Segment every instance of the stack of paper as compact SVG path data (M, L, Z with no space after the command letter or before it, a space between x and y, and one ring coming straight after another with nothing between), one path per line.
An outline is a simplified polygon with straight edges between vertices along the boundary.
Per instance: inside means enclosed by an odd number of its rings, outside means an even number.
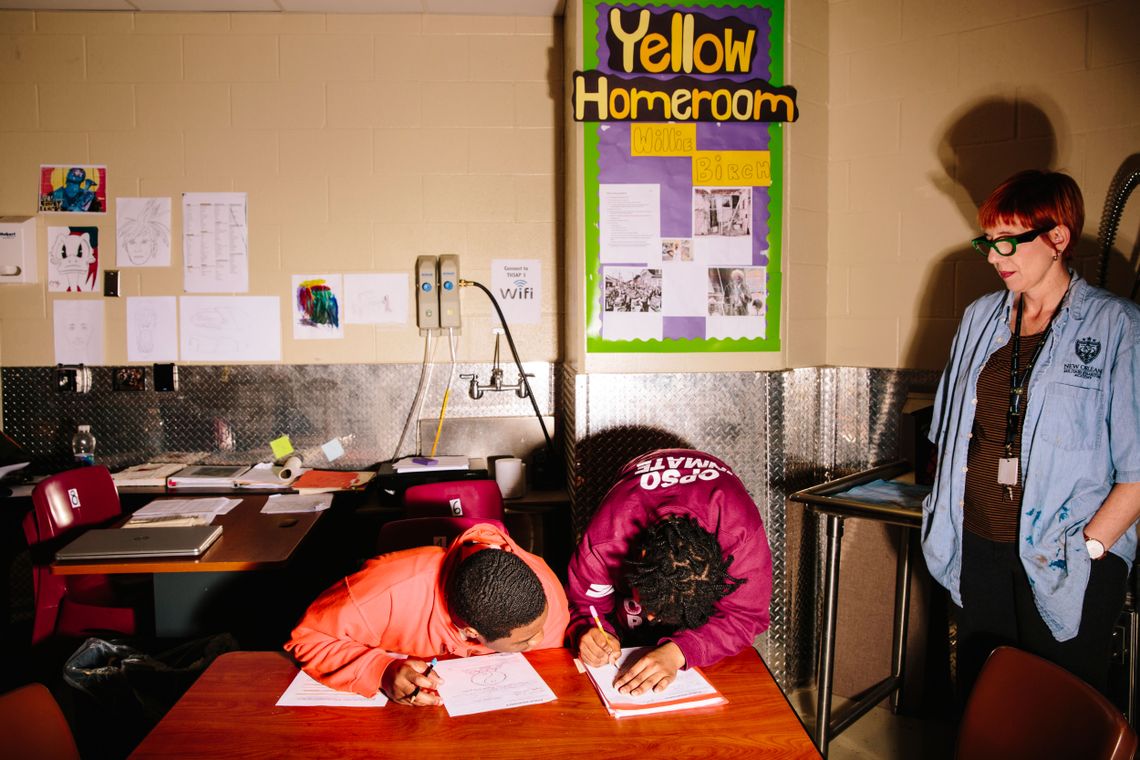
M215 516L225 514L241 503L241 499L218 497L216 498L188 499L165 499L152 501L134 513L128 524L138 525L150 522L159 523L167 523L176 518L198 518L209 524Z
M406 457L397 461L393 465L393 470L398 473L458 470L466 470L470 468L470 459L465 456L440 456L438 457Z
M434 670L444 679L438 690L449 716L453 717L554 701L557 697L534 668L521 653L499 653L465 658L438 661Z
M636 696L621 693L612 685L619 673L624 672L626 663L632 664L649 648L623 648L618 664L599 667L586 666L586 671L599 694L608 712L615 718L688 709L721 704L727 701L697 669L679 670L675 679L664 691L644 693Z
M292 488L299 493L309 494L329 492L359 488L370 481L376 474L370 471L342 471L309 469L292 482Z
M251 468L247 465L193 465L185 468L168 477L166 483L168 488L233 488L235 479Z
M159 463L150 462L132 466L119 472L112 474L112 479L118 487L145 486L154 486L161 487L165 485L168 477L186 468L186 464L178 463Z
M269 496L261 510L262 514L305 513L313 513L326 510L331 506L333 495L327 494L274 494Z

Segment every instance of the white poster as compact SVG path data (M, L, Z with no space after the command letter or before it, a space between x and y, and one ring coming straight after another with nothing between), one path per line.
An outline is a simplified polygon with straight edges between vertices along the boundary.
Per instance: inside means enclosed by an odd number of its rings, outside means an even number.
M341 284L341 275L321 274L319 275L293 275L292 280L292 291L293 337L298 340L317 339L331 339L343 337L342 314L343 294Z
M178 362L177 300L173 295L160 297L127 297L127 359L132 362Z
M491 290L502 310L508 325L523 324L537 324L541 323L542 295L541 260L508 260L496 259L492 261Z
M282 353L280 299L275 296L180 296L179 301L181 361L280 361Z
M656 184L601 184L599 188L599 230L600 260L604 262L625 263L658 263L661 257L660 186Z
M189 293L243 293L248 291L248 234L246 193L183 193L183 246L184 290Z
M167 197L141 198L121 197L116 199L116 263L119 268L142 267L165 267L171 264L171 199Z
M103 339L104 331L104 303L102 299L56 299L53 303L53 323L55 358L56 364L71 364L102 365L104 361Z
M47 258L48 292L98 292L100 288L99 241L99 228L86 226L62 227L50 226L47 230L48 253Z
M405 273L377 273L373 274L344 274L344 322L351 324L404 324L408 323L409 297L409 275Z

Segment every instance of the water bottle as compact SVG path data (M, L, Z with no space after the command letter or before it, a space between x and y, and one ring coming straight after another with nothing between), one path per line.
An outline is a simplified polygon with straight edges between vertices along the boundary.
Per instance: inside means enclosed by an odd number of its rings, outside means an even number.
M72 439L72 448L76 466L89 466L94 465L95 459L94 453L96 444L96 440L91 431L90 425L83 424L78 426L78 428Z

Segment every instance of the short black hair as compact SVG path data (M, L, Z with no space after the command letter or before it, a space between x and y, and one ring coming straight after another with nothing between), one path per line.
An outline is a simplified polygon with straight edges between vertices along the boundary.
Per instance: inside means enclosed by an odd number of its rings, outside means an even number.
M538 575L515 553L491 548L476 552L462 560L452 573L446 591L447 604L452 615L458 621L475 629L488 642L506 637L516 628L532 623L541 615L546 605L546 595Z
M676 626L680 629L692 629L704 624L712 614L715 603L747 581L728 574L734 556L725 557L717 537L705 529L693 517L673 516L656 522L644 529L634 543L627 578L631 588L636 589L639 602L645 612L654 615L654 623Z

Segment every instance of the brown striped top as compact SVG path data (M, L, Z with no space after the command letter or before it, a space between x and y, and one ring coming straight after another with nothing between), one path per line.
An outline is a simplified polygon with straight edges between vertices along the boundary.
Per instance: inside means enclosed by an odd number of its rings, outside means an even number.
M973 533L994 542L1014 542L1018 539L1019 516L1022 496L1023 474L1019 472L1019 483L1012 488L1012 499L1006 497L1006 488L997 481L998 460L1005 456L1005 438L1010 386L1010 366L1012 354L1012 339L991 355L980 374L976 390L977 403L968 456L964 502L964 527ZM1019 364L1022 373L1046 332L1020 337ZM1022 415L1017 419L1012 456L1020 459L1021 426L1029 400L1027 392L1021 402Z

